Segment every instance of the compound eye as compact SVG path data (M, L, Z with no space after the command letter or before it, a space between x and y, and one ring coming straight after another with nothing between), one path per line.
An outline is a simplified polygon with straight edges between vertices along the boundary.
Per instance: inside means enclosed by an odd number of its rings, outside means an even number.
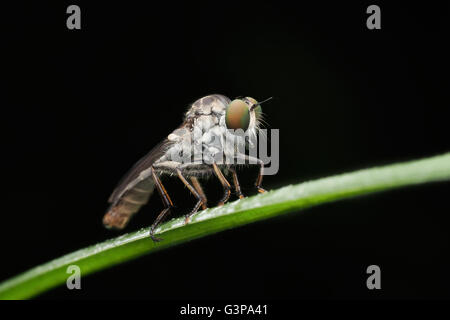
M231 102L228 106L226 110L225 121L226 119L226 125L228 129L235 129L233 130L241 129L246 131L249 125L250 119L250 114L248 105L242 100L236 99Z

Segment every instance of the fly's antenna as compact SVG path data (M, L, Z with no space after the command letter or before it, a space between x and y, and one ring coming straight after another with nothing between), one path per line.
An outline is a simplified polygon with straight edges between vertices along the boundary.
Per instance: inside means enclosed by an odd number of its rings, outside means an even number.
M264 103L273 99L273 97L270 97L262 101L252 105L250 108L250 110L252 110L263 103Z

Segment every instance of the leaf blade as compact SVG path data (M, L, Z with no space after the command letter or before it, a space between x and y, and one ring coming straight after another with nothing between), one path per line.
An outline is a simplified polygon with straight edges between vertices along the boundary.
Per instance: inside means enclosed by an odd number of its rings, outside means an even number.
M208 209L193 216L191 224L183 225L184 217L173 219L160 226L157 231L165 240L157 243L152 242L148 236L149 228L144 228L71 253L31 269L19 275L0 283L0 299L22 299L30 298L65 282L68 276L66 272L68 266L74 264L79 266L83 276L129 260L179 244L222 231L266 219L289 212L301 210L312 206L356 196L408 186L432 182L450 180L450 152L438 156L396 164L372 168L288 186L259 195L232 202L222 207Z

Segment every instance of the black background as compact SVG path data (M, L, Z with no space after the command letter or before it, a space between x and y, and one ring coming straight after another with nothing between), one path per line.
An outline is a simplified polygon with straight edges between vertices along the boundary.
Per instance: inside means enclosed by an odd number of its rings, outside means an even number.
M271 189L288 184L366 167L439 154L449 150L448 117L443 116L448 106L448 6L426 3L396 2L338 3L333 2L233 4L229 2L144 3L41 2L33 5L24 3L3 10L2 21L2 116L3 142L0 281L45 261L117 235L100 224L111 190L131 165L180 124L189 103L206 94L221 93L231 97L246 95L261 99L274 95L275 99L263 107L270 128L280 128L280 173L265 177L265 188ZM199 299L228 298L450 298L449 183L441 183L405 189L331 204L225 232L144 257L82 279L82 290L69 291L63 286L40 296L44 298L156 298ZM177 215L187 212L195 201L177 180L168 179L165 184L178 208ZM156 195L131 222L126 232L149 225L163 206ZM366 268L375 263L382 269L382 291L366 290ZM82 30L66 29L67 5L79 4L82 12ZM379 4L382 14L382 30L366 29L367 5ZM254 168L240 173L245 194L253 194ZM220 196L219 184L211 180L206 187L212 201Z

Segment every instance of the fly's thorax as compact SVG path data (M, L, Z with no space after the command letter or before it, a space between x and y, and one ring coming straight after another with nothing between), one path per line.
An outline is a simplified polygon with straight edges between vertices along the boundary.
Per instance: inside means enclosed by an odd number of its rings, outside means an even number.
M241 130L231 130L227 128L226 119L226 115L227 107L231 100L226 97L221 95L210 95L197 100L186 114L185 122L181 127L169 134L168 138L169 144L163 160L179 162L184 164L195 162L210 163L214 162L219 163L234 163L236 154L244 154L248 144L252 145L256 139L256 134L258 125L258 121L254 111L250 112L250 118L248 127L245 131Z
M186 114L186 119L197 116L202 115L212 115L210 114L220 115L224 114L227 106L231 100L227 97L219 94L212 94L214 95L209 95L201 98L194 102L189 109Z
M227 159L228 162L233 161L235 153L239 150L245 152L245 137L231 133L224 124L224 116L218 118L214 116L200 116L194 121L191 129L184 128L176 130L169 135L168 139L171 143L164 156L164 161L174 161L185 164L191 162L213 163L211 162L222 163Z
M227 128L225 122L225 113L218 115L214 115L210 117L204 116L198 117L194 123L193 132L193 140L196 151L201 150L203 162L208 163L216 162L217 163L234 163L235 155L238 153L245 153L246 142L249 141L248 136L249 131L246 132L242 130L232 131Z
M175 161L180 163L203 162L203 158L212 154L214 155L222 151L222 137L224 133L224 129L219 126L220 115L213 113L206 115L198 115L185 122L185 125L172 132L168 137L169 145L163 160L168 161Z

